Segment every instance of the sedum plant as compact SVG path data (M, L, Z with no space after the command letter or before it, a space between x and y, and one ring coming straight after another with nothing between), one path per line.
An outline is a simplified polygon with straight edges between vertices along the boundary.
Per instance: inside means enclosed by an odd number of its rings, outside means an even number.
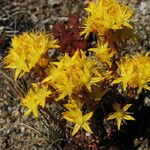
M36 72L37 80L32 84L32 88L27 92L25 97L21 97L21 105L29 110L25 111L25 115L33 114L37 118L39 115L39 110L46 107L46 105L51 105L52 102L60 104L65 112L59 112L65 120L72 123L69 125L70 129L74 125L71 135L79 134L79 129L83 129L91 134L93 134L92 128L94 113L106 94L116 88L115 84L122 89L122 94L129 93L131 89L137 90L137 96L141 93L143 88L145 90L150 90L149 81L150 83L150 60L149 53L145 54L141 52L135 53L134 55L128 54L126 56L122 57L123 48L122 43L126 43L131 30L133 30L133 24L131 24L131 18L133 14L131 9L115 0L97 0L96 2L90 1L85 9L89 15L83 20L83 29L80 34L83 39L82 34L89 41L90 45L85 51L79 48L70 56L68 51L63 54L59 53L59 56L54 60L49 58L48 51L54 49L59 51L58 41L52 34L48 34L41 32L27 32L20 35L17 35L12 38L11 46L9 50L8 55L4 58L5 68L9 68L14 70L14 79L19 80L25 76L31 77L31 72ZM104 114L108 121L116 118L118 131L122 124L126 120L135 120L131 115L131 113L126 112L131 105L132 101L127 101L122 108L118 102L116 105L115 101L110 103L117 112ZM90 37L92 33L96 38L94 46ZM123 33L127 31L127 35ZM121 41L118 39L124 39Z

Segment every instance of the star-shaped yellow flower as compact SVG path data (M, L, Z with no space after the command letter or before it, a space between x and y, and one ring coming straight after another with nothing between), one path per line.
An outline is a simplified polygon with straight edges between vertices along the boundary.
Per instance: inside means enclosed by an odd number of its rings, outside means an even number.
M122 121L125 123L125 120L135 120L132 116L128 115L132 113L128 112L126 112L132 104L126 104L121 110L121 108L120 104L117 103L113 105L113 106L116 111L116 112L110 114L108 118L106 119L109 120L116 119L117 123L118 130L120 130L120 128Z
M46 86L42 87L40 87L36 84L34 83L33 85L32 83L33 89L34 90L30 89L25 98L22 98L21 103L21 105L28 108L28 109L25 114L25 116L30 114L32 112L35 117L37 118L38 116L38 107L40 106L44 108L46 100L46 96L47 98L51 93L52 92L48 91Z
M86 131L90 133L93 133L89 126L89 124L88 120L92 117L93 113L94 112L91 112L85 115L82 114L82 112L77 104L73 103L69 104L66 104L65 107L69 110L67 111L62 113L64 119L68 120L67 121L75 123L75 124L74 128L72 132L72 136L73 136L77 133L80 128L82 128Z
M106 63L111 67L112 64L111 59L114 55L116 53L110 48L108 48L108 43L107 42L103 44L99 44L99 42L96 48L90 48L89 51L93 51L94 52L96 57L100 62L105 63Z

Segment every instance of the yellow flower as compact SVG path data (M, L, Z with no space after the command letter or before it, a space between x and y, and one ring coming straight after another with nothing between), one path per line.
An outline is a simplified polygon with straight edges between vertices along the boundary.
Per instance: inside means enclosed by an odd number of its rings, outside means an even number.
M126 112L132 104L126 104L121 110L121 108L120 104L117 103L113 105L113 106L116 111L116 112L110 114L108 118L106 119L109 120L116 119L117 123L118 130L120 130L120 128L122 121L125 123L125 120L135 120L132 116L128 115L132 113L128 112Z
M29 69L26 62L26 54L22 52L22 53L17 52L11 49L8 55L6 56L4 61L6 62L4 63L8 65L4 68L8 68L15 69L15 78L16 80L18 76L19 78L23 76L26 72L29 72Z
M46 98L52 93L46 89L48 88L44 86L45 87L39 87L37 84L33 83L32 86L33 86L33 90L31 89L30 89L25 98L22 98L21 103L21 105L28 108L27 113L26 111L25 116L30 114L32 112L35 117L37 118L38 116L38 107L40 106L44 108L45 106L45 104Z
M134 63L132 59L128 56L126 56L124 60L121 61L121 64L118 64L120 75L121 77L118 78L113 81L112 84L116 84L122 82L123 88L123 89L125 92L128 84L133 84L133 80L136 74L134 72Z
M75 99L69 99L67 104L64 105L66 109L67 108L69 110L73 110L77 108L82 109L83 105L83 102L82 101L78 99L74 100Z
M68 120L67 121L75 123L75 124L74 128L72 132L72 136L73 136L77 133L80 128L82 128L86 131L90 133L93 133L89 126L89 124L88 120L92 117L93 113L94 112L91 112L83 116L82 112L78 106L77 103L76 105L74 101L73 103L67 104L64 106L69 110L67 111L62 113L64 119Z
M99 44L99 42L96 48L90 48L89 51L91 51L95 52L96 59L97 57L99 61L103 63L105 62L106 63L111 67L112 61L111 63L111 58L114 56L115 52L111 50L113 49L109 48L108 47L108 43L107 42L103 44Z
M85 18L84 23L84 29L81 33L81 35L85 34L85 39L91 32L96 33L98 33L98 35L106 35L109 30L116 30L121 29L124 27L131 28L133 27L129 24L129 20L133 14L133 12L126 6L122 4L121 4L116 0L98 0L95 2L89 2L89 4L86 10L89 14L87 18Z
M136 79L138 90L138 95L141 92L142 88L149 90L150 90L150 85L149 87L150 79L150 60L149 53L146 54L146 55L138 53L137 53L135 57L133 57L134 59L134 63L136 67L137 74Z
M97 69L96 66L97 62L94 60L90 59L85 56L84 52L80 51L76 51L72 58L67 54L61 58L59 62L54 62L50 68L49 69L48 76L42 81L45 82L46 82L52 85L60 94L58 98L55 100L59 100L62 99L66 96L68 95L70 97L74 92L78 91L84 86L86 86L89 91L91 90L91 86L103 80L104 79L99 72L95 73Z
M58 48L57 41L58 40L54 39L52 35L50 35L40 32L42 33L28 33L26 32L21 35L15 36L12 39L11 47L9 51L9 53L4 59L5 64L7 64L6 68L10 68L15 69L15 79L22 77L25 73L30 72L30 71L40 60L41 56L45 54L49 48Z
M112 82L112 84L116 84L122 82L124 92L125 91L126 91L127 86L129 86L135 89L135 88L139 88L138 89L137 93L139 94L143 88L149 90L150 90L149 81L150 83L150 57L148 56L148 52L146 55L138 53L133 57L127 56L123 59L122 59L120 64L118 64L119 69L120 77L119 77Z

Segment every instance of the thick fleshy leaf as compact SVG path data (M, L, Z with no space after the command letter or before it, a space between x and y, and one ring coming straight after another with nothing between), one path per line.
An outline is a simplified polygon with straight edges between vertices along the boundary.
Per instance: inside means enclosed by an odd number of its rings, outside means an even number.
M129 23L125 22L124 23L123 25L131 29L133 29L133 28Z
M38 109L37 108L33 110L33 113L36 118L38 118Z

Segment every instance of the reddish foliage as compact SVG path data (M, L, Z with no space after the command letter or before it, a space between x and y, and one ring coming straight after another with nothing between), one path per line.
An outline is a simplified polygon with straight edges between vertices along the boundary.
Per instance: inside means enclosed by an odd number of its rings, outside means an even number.
M64 53L66 53L64 52L69 53L70 56L72 56L77 49L80 49L85 50L87 45L87 41L81 38L80 35L81 30L80 28L81 24L80 26L79 15L78 17L77 13L75 13L70 15L69 14L68 21L66 24L58 23L54 24L52 31L53 34L55 38L57 38L59 41L60 48L60 52Z

